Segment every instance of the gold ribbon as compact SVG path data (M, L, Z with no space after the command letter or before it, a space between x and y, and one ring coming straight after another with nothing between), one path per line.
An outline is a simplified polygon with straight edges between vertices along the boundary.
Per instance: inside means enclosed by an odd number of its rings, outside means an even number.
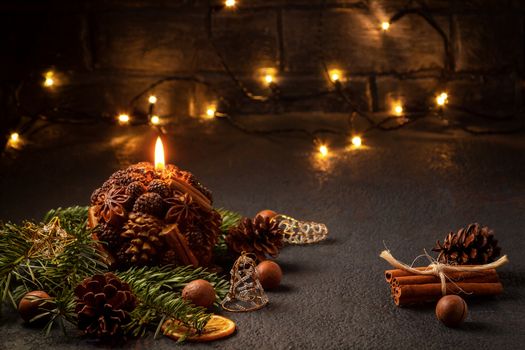
M389 250L383 250L380 255L380 257L387 261L391 265L396 268L418 275L433 275L440 278L441 282L442 295L446 295L446 279L449 277L445 274L452 272L473 272L482 271L499 268L509 262L506 254L494 262L488 264L471 266L463 266L444 264L433 260L428 266L426 270L418 270L394 258Z

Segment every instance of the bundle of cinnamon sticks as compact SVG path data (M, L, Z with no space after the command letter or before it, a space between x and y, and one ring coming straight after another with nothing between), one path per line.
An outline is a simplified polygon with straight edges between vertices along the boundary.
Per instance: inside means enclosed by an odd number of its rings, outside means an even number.
M390 284L392 297L397 306L401 306L436 301L442 297L442 287L440 278L433 275L417 275L401 269L385 270L385 275L386 281ZM504 291L495 268L482 271L473 271L453 272L447 273L446 286L446 294L460 294L463 296L491 296L500 294ZM415 269L422 271L429 269L431 267L419 267Z

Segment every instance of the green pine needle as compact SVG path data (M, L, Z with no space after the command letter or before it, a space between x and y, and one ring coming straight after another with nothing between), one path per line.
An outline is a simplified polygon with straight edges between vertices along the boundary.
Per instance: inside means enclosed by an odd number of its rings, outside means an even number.
M116 273L119 278L128 283L140 302L136 309L131 313L132 321L127 327L128 331L135 336L144 336L149 329L156 327L155 336L157 336L165 320L173 318L198 331L202 331L211 316L206 309L192 305L181 298L181 292L185 285L194 280L199 279L207 280L215 289L217 296L217 303L221 301L227 293L229 288L229 283L214 273L209 273L203 268L165 266L161 267L152 267L132 268L126 271Z
M74 287L85 278L108 270L103 257L97 247L100 243L93 240L91 231L87 226L88 207L76 207L52 209L45 215L41 223L24 222L21 226L9 223L0 225L0 305L9 300L16 309L19 300L28 292L34 290L43 290L52 296L51 309L36 317L50 317L45 329L48 334L56 323L65 331L64 322L76 323ZM144 336L151 330L158 335L165 320L173 318L178 320L188 327L201 331L212 316L206 309L192 305L181 298L181 292L185 285L196 279L204 279L211 283L217 294L216 305L228 294L229 282L203 268L163 266L165 267L151 267L133 268L115 273L124 281L128 283L140 302L131 314L132 321L126 327L130 334L137 336ZM33 253L35 248L31 242L31 237L54 220L58 220L61 228L74 238L58 253L51 257ZM230 228L238 224L243 216L224 209L217 209L222 217L221 234L215 249L216 254L227 254L227 249L224 239Z
M221 208L216 209L222 218L221 231L218 241L214 248L214 255L217 257L224 257L228 255L228 248L225 239L228 234L228 231L233 227L237 226L240 222L243 216L238 213Z

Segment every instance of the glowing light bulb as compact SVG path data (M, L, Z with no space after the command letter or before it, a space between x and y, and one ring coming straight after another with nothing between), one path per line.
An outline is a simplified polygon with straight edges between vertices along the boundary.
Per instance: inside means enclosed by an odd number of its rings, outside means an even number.
M265 81L269 86L272 82L273 84L274 79L273 75L269 74L266 74L264 78Z
M398 116L401 116L403 114L404 110L404 109L401 103L398 103L394 105L393 110L394 114Z
M53 71L47 71L44 76L44 80L43 85L46 87L51 87L55 84L54 73Z
M128 124L130 120L130 118L128 114L121 114L118 116L118 120L120 124Z
M16 132L12 132L14 133L11 133L10 137L10 141L12 142L16 142L20 139L20 135Z
M157 97L154 95L150 95L148 99L148 102L151 104L155 104L157 101Z
M155 148L154 158L155 164L155 170L160 171L164 170L165 166L165 159L164 150L161 138L159 136L156 141Z
M151 124L154 125L158 125L160 122L160 117L156 115L153 115L150 119Z
M390 23L386 21L385 21L381 23L381 28L383 31L387 31L390 27Z
M356 147L357 148L358 148L362 145L362 141L361 137L357 136L354 136L351 140L352 145Z
M226 0L224 4L225 4L225 6L230 8L235 6L236 4L236 0Z
M319 148L319 153L322 157L326 157L328 155L329 151L327 146L325 145L320 145Z
M207 108L206 113L207 118L209 118L210 119L215 117L216 112L216 108L212 106L211 106Z
M448 103L448 94L445 92L441 92L436 98L436 104L441 107Z
M342 78L342 73L340 70L336 69L331 69L329 72L329 74L331 81L335 83L335 82L339 82Z

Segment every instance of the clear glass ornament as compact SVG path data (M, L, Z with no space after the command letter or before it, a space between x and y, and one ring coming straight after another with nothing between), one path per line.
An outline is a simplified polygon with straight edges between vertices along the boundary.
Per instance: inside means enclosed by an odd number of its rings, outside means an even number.
M272 219L278 222L279 227L283 232L283 241L288 244L297 244L295 245L316 243L326 239L328 235L328 230L325 224L307 221L301 221L285 215L279 214Z
M231 283L229 292L221 304L224 309L233 312L245 312L257 310L265 306L269 301L257 277L255 260L248 254L243 253L236 261L231 271Z

